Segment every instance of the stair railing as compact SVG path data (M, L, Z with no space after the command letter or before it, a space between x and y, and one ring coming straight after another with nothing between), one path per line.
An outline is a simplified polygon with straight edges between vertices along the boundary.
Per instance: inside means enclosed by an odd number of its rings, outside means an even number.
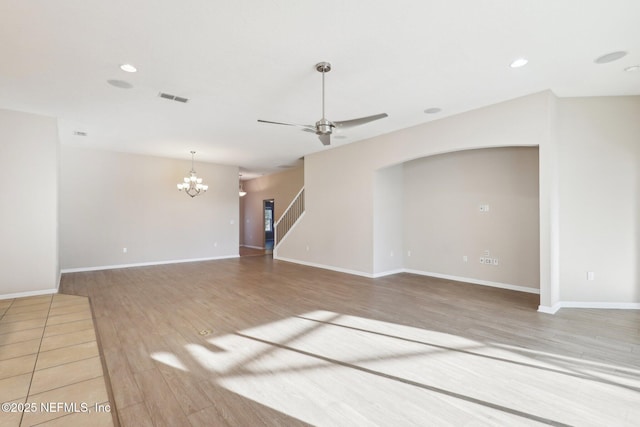
M304 198L304 186L296 196L276 223L274 227L275 229L275 246L277 246L300 218L305 211Z

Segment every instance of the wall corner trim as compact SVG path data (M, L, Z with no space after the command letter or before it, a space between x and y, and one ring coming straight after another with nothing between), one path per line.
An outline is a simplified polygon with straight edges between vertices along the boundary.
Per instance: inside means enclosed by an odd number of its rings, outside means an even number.
M397 269L381 272L372 274L371 277L374 278L384 277L387 276L397 274L406 272L406 270L401 268L402 269Z
M559 303L557 303L551 307L547 306L539 305L538 309L537 311L541 313L550 314L554 314L561 308Z
M584 302L566 301L562 301L553 305L552 307L539 305L538 312L549 314L555 314L559 309L564 308L596 309L612 309L635 310L640 310L640 303L607 302Z

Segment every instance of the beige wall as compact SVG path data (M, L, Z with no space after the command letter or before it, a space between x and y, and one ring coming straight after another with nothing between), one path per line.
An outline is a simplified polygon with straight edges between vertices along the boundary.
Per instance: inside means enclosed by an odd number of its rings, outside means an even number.
M560 99L558 103L558 118L560 194L560 249L561 301L568 301L640 303L640 96L630 97L611 97ZM595 272L595 280L587 281L587 271Z
M554 97L550 92L544 92L483 108L377 137L371 139L316 153L305 158L305 182L306 210L305 215L295 229L278 250L279 257L305 263L368 276L378 272L374 265L374 178L376 170L431 155L468 149L507 146L535 146L548 144L549 138L549 99ZM549 231L541 229L541 233Z
M243 210L241 216L243 223L243 233L240 238L243 245L264 248L264 237L263 200L274 199L275 219L279 219L294 198L304 185L304 167L296 167L282 172L246 181L243 184L247 195L243 197L242 204Z
M0 276L0 298L52 292L57 289L59 276L58 253L58 159L59 145L56 119L0 109L0 180L3 184L0 193Z
M209 191L192 199L175 187L189 172L191 165L190 159L180 160L131 154L74 148L63 146L61 158L61 264L63 269L82 269L108 266L228 257L238 255L239 217L237 167L195 162L195 170L209 187Z
M376 199L379 177L376 171L414 159L468 149L515 146L537 146L539 150L539 269L540 311L552 312L561 306L640 307L640 122L640 96L557 99L550 91L517 99L356 143L310 155L305 160L306 213L303 219L279 249L278 257L301 263L368 276L377 276L381 271L377 236ZM514 278L523 286L535 286L531 266L526 279ZM595 273L595 281L586 281L588 270ZM411 265L406 256L403 265Z
M538 147L518 147L471 150L432 156L404 163L404 268L416 271L496 283L524 288L539 289L539 252ZM480 264L480 259L486 250L490 251L490 258L498 258L498 265ZM480 205L489 205L489 212L480 212Z
M540 278L541 306L549 308L565 302L639 305L640 301L640 134L640 97L559 99L547 91L311 155L305 161L306 214L279 249L279 256L299 262L371 276L396 268L399 259L390 260L389 247L396 247L397 214L407 215L407 208L385 213L386 217L375 214L394 194L398 182L397 165L423 157L469 149L514 146L539 146ZM209 193L193 200L175 190L175 185L188 171L190 162L134 155L62 147L60 181L57 173L59 150L55 119L0 110L0 127L3 137L0 146L0 177L7 183L19 181L20 185L6 185L0 193L0 235L2 239L0 295L55 291L58 274L58 251L64 269L231 256L236 255L240 234L237 168L197 163L196 168L210 186ZM261 221L262 199L275 198L277 217L302 185L301 169L263 178L249 185L244 212L249 214L245 232ZM269 188L296 181L290 196L279 196ZM261 232L252 231L255 240L245 240L245 244L263 245ZM595 281L586 281L586 271L595 272ZM58 217L60 221L60 247L57 242Z
M399 271L403 268L403 215L404 211L403 194L401 190L404 186L403 165L397 165L375 171L374 178L374 196L373 200L374 222L373 236L374 244L374 275L386 274Z

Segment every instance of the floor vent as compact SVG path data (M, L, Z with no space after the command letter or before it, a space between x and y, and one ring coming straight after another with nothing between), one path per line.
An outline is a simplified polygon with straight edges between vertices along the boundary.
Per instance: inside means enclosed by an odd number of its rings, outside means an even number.
M187 98L181 97L166 93L160 92L159 92L158 96L162 98L163 98L183 103L186 103L190 100Z

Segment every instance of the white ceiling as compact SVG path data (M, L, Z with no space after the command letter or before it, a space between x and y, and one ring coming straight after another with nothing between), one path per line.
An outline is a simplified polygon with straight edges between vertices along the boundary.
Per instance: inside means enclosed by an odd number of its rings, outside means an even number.
M560 96L640 95L640 71L626 73L623 68L640 64L640 0L241 0L68 0L46 1L0 0L0 108L59 117L61 144L189 159L189 150L197 150L196 160L240 166L246 178L276 171L308 154L325 149L315 135L290 127L261 124L256 119L312 124L321 117L321 77L313 66L320 61L330 61L334 68L327 76L327 119L344 120L384 112L390 117L348 131L343 139L333 139L334 147L550 88ZM595 57L618 50L628 51L626 58L607 64L594 64ZM156 96L162 91L191 99L186 105ZM511 69L509 63L521 55L529 59L528 66ZM124 80L134 87L122 90L106 83L108 79ZM132 63L140 70L132 75L118 69L120 64ZM422 111L433 106L443 108L440 114L428 115ZM74 131L87 132L87 137L73 136Z

